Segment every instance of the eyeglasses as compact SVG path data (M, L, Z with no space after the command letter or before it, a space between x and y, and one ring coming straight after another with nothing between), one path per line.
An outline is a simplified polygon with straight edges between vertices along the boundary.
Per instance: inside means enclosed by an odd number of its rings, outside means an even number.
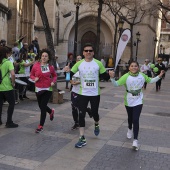
M161 61L163 60L159 60L157 61Z
M93 50L84 50L84 52L93 52Z

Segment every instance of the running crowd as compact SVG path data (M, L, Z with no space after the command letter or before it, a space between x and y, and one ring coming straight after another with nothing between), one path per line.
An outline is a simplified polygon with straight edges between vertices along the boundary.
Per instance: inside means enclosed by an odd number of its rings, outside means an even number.
M141 72L138 62L132 60L129 64L129 71L116 81L115 78L115 73L111 67L108 72L102 63L102 62L94 58L94 47L89 42L83 46L83 60L81 56L77 56L75 64L68 62L67 64L63 69L66 74L69 73L70 78L68 79L71 84L71 102L72 114L75 125L70 129L74 130L79 129L79 137L78 141L75 145L76 148L81 148L87 144L85 136L85 127L86 123L85 118L87 112L90 117L94 119L94 133L97 137L100 132L99 120L99 115L98 111L100 102L100 90L99 81L100 79L108 81L110 79L114 87L125 85L125 93L124 102L128 117L128 121L127 138L134 138L132 146L135 150L138 150L139 146L138 142L139 120L143 105L143 95L142 88L146 88L146 83L150 83L159 82L165 74L165 66L162 62L155 65L152 70L151 66L147 67L149 71L146 70L147 60L143 67L141 67ZM29 77L35 84L35 91L38 103L41 113L40 118L40 122L35 132L38 133L42 133L46 117L46 113L49 113L51 122L54 118L54 109L48 107L48 103L51 96L53 87L57 81L57 77L55 69L49 62L52 58L50 51L46 49L39 50L38 40L36 36L35 41L34 39L29 47L25 42L22 47L22 41L25 36L23 36L16 42L11 54L10 48L6 47L5 41L1 40L0 53L0 125L2 125L2 119L1 119L3 103L5 99L9 104L7 112L6 128L14 128L19 126L12 121L12 116L14 111L15 101L15 94L13 89L16 89L16 83L15 74L19 73L22 74L30 73L28 77L20 77L20 80L28 84ZM27 87L23 89L19 89L19 93L20 99L27 98L26 93ZM147 75L148 72L154 70L155 66L158 70L153 73L155 73L153 78L149 75ZM156 87L160 90L161 82ZM87 107L90 103L91 108ZM158 62L162 59L159 57Z

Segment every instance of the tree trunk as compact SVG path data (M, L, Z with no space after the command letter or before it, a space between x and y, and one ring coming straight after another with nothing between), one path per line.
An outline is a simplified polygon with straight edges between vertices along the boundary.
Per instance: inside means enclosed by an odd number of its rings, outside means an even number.
M99 56L99 51L100 47L99 49L100 43L100 30L101 20L101 16L102 8L103 0L98 0L99 6L98 11L97 26L97 33L96 44L96 48L95 57L98 59L100 59L101 56Z
M49 24L46 12L44 5L45 0L34 0L34 2L37 6L39 10L39 11L42 21L44 28L45 36L46 38L47 48L51 51L52 55L52 59L51 63L56 69L55 54L53 40L52 33L51 35L51 30Z

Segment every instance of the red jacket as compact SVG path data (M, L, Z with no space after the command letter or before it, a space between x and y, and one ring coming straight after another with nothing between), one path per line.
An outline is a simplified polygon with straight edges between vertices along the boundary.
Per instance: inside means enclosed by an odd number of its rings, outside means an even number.
M50 72L42 73L41 69L41 65L40 62L38 62L34 64L31 71L30 76L31 79L34 80L35 80L35 77L38 77L39 79L35 84L36 87L41 88L46 88L51 87L51 82L56 83L57 77L54 67L51 65L49 65L49 68Z

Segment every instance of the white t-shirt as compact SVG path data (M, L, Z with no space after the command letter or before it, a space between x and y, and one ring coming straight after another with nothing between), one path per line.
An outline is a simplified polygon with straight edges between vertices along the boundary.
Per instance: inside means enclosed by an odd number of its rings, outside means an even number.
M80 86L79 93L77 94L88 96L95 96L100 95L99 78L99 74L101 74L105 72L106 70L102 63L100 61L93 58L93 60L89 62L86 62L84 59L78 62L72 67L71 71L74 73L77 73L75 72L79 71L80 77Z
M78 85L73 85L72 90L72 92L74 92L78 94L80 89L80 84L76 84ZM75 80L76 81L80 81L80 78L79 71L75 73L72 78L73 82Z

